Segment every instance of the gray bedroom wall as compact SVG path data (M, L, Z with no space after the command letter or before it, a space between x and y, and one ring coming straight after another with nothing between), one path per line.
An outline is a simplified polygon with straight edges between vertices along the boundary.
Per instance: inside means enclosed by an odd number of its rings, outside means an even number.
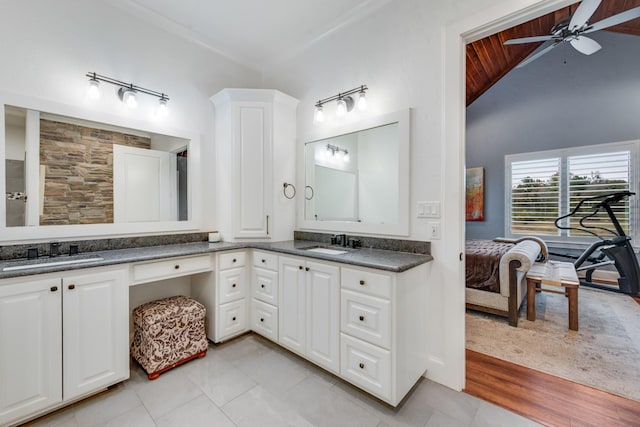
M582 55L565 43L537 60L520 69L513 70L466 109L466 167L485 167L485 222L466 222L466 238L492 238L505 235L505 179L504 156L510 154L640 139L640 37L600 31L589 35L602 45L602 49L591 56Z

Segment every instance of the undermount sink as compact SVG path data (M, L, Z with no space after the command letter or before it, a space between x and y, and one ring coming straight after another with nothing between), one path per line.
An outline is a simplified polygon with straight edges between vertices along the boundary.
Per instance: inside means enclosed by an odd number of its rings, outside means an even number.
M28 269L41 268L64 265L77 264L99 261L103 261L103 257L90 257L88 258L77 258L73 259L44 261L40 260L34 260L30 262L26 261L20 263L20 265L15 265L2 268L2 271L12 271Z
M338 255L348 253L348 251L328 248L322 247L315 247L306 249L305 250L309 252L313 252L331 255Z

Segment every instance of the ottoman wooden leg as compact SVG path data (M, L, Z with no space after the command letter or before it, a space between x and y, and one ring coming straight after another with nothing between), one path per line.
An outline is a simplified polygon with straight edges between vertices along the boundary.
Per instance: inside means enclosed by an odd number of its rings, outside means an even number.
M568 297L568 301L569 329L577 331L578 329L578 287L568 287L567 290Z

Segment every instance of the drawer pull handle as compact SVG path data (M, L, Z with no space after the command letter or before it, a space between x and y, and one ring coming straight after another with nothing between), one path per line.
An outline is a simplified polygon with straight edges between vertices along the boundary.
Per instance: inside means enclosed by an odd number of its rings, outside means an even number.
M56 286L51 286L50 291L53 292L57 291L58 289L58 287Z
M236 321L236 317L234 316L232 319L232 321Z
M260 321L263 322L264 322L264 318L260 318Z
M311 269L308 267L306 267L305 270L308 271Z
M176 268L176 270L180 268L180 265L176 264L174 267L175 270Z
M359 363L359 367L360 369L364 369L365 367L364 363Z
M236 261L235 257L232 261L234 264Z
M261 260L262 263L266 263L266 260L264 259Z
M365 280L360 280L359 283L361 285L365 285Z
M234 284L236 283L232 284L232 288L236 288L236 284Z
M75 288L75 284L70 284L68 287L69 290L74 290Z
M261 284L261 288L263 288L264 290L265 286L264 284L263 284Z
M365 319L366 318L362 315L360 315L359 318L360 321L364 321Z

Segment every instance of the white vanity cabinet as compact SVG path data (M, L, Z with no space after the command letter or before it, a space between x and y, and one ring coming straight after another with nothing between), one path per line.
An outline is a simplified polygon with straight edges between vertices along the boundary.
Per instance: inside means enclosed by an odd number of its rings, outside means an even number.
M252 287L251 310L251 329L269 339L276 342L278 341L278 257L276 254L254 250L252 254Z
M217 255L217 278L215 286L215 315L208 318L214 319L214 325L210 325L209 330L214 331L213 341L217 343L250 330L247 309L247 298L249 284L247 280L247 251L234 251L232 252L222 252Z
M340 282L340 268L332 264L305 260L304 258L284 257L280 256L279 261L279 344L305 357L328 370L338 374L340 370L339 326Z
M128 330L128 301L127 270L122 268L88 270L25 277L0 281L0 385L0 425L5 425L88 394L128 378L129 374Z
M277 240L286 240L291 234L290 224L294 223L295 211L294 203L282 206L282 183L295 180L296 99L275 90L255 89L225 89L210 98L215 106L217 195L216 205L219 228L224 240L273 238Z
M424 304L427 300L426 289L427 263L401 273L392 273L364 268L343 267L341 273L341 326L340 341L341 364L340 373L343 378L387 402L396 406L425 372L427 368L426 332L424 328L426 317Z

